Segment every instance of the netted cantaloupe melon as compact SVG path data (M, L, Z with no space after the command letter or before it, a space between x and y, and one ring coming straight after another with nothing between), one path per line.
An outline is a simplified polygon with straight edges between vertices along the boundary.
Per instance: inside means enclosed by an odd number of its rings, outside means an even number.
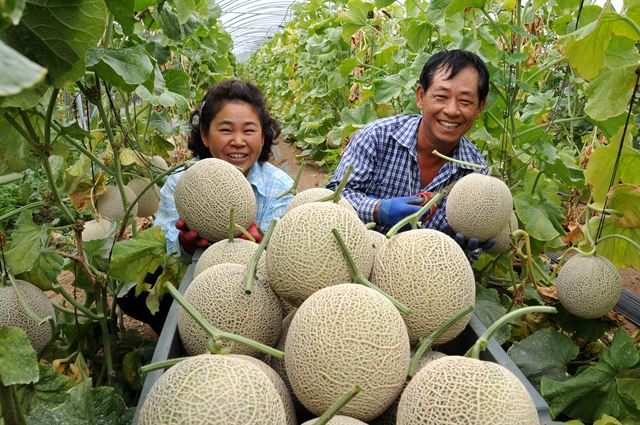
M46 321L40 325L30 317L20 304L18 296L15 291L13 285L0 287L0 326L15 327L20 328L26 332L33 347L39 353L47 344L51 340L52 332L50 324ZM54 309L50 301L40 289L31 283L21 280L16 280L17 287L26 302L36 316L42 319L49 317L55 317Z
M142 196L137 203L138 206L137 217L148 217L153 215L157 212L160 200L160 194L158 186L155 184L147 190ZM145 178L135 178L128 182L127 186L135 193L136 197L141 193L150 182L150 180Z
M512 210L511 214L510 221L506 227L495 237L496 241L495 245L487 250L487 252L492 253L501 253L511 248L511 235L514 231L518 229L518 220L516 214Z
M376 251L388 240L384 234L371 229L368 231L369 239L370 237L370 242L374 250L375 251Z
M369 275L373 259L373 251L366 228L359 218L342 207L331 202L311 202L300 206L287 213L278 223L270 239L267 252L267 270L268 280L275 292L282 298L297 306L317 290L332 285L351 282L350 268L331 229L336 228L347 246L357 267L365 276Z
M327 422L327 425L367 425L366 423L354 418L347 416L341 415L337 415ZM301 425L311 425L316 424L317 418L305 422Z
M279 374L266 363L256 358L244 355L232 354L228 356L238 357L247 361L258 367L263 373L265 373L274 385L282 401L286 416L287 425L297 425L297 417L292 397L287 386Z
M169 167L165 159L159 155L155 155L151 157L150 163L155 167L161 171L165 171L169 169Z
M87 241L97 240L104 239L108 234L111 228L112 223L108 220L104 219L97 219L86 222L84 225L84 228L82 232L82 240L86 242Z
M280 397L275 387L267 375L256 366L244 359L232 356L204 354L186 359L166 371L152 387L140 411L139 425L165 425L200 424L204 423L214 425L287 425L285 411Z
M239 264L224 263L210 267L195 277L183 295L207 321L220 330L240 335L268 345L273 345L279 338L283 316L282 308L279 300L264 279L258 275L255 281L252 294L248 296L244 291L245 279L247 267ZM208 334L181 308L178 317L178 327L180 338L188 354L193 355L208 351ZM258 350L242 344L229 341L221 341L222 345L230 349L232 353L254 356Z
M573 315L586 319L592 319L600 317L608 313L616 304L621 296L622 285L619 273L613 264L603 256L586 256L578 254L570 258L562 267L557 277L556 284L559 302Z
M229 263L235 263L244 265L248 265L259 246L257 243L242 239L237 238L230 242L226 239L218 241L207 248L201 255L194 270L194 276L198 275L207 268L216 264ZM265 252L263 252L260 258L257 266L256 273L264 277L266 276Z
M477 173L471 173L457 181L448 195L446 203L446 217L451 228L456 232L460 232L467 238L476 238L481 241L485 241L499 234L504 227L508 225L513 206L513 202L511 192L504 182L497 178Z
M200 236L214 242L227 238L230 210L234 209L235 213L234 218L236 223L247 229L256 218L256 203L255 196L250 184L240 170L225 161L215 158L207 158L199 161L184 172L177 183L174 196L176 208L180 217L186 222L190 229L197 231Z
M326 188L317 187L306 189L296 194L289 203L286 210L287 213L294 208L309 202L315 202L334 194L334 191ZM351 204L346 199L341 197L338 204L342 206L357 216L357 213Z
M397 425L453 425L457 424L526 425L539 425L537 410L533 401L524 386L513 373L498 364L460 356L448 356L432 361L421 369L408 384L401 397L398 409Z
M297 309L288 331L285 344L285 360L286 372L296 397L310 411L320 417L336 400L349 391L357 384L363 389L341 410L341 414L365 421L371 420L382 413L398 395L404 383L409 364L409 340L403 320L398 311L388 299L379 292L359 284L341 284L322 289L314 293Z
M475 304L475 281L473 271L463 251L455 241L444 233L430 229L416 229L397 234L389 240L377 251L371 276L372 283L411 309L411 313L407 315L403 314L409 333L412 344L417 343L419 339L429 335L458 311L467 306ZM451 327L436 340L435 344L442 344L455 338L465 327L470 319L470 314Z
M282 322L281 329L281 333L274 347L275 348L283 352L285 348L286 339L288 332L290 324L294 316L297 309L295 309L287 314L284 318ZM288 389L292 392L291 386L287 376L286 371L284 360L273 357L270 356L267 360L267 363L276 371L286 384Z
M105 191L97 200L96 208L99 215L104 218L113 221L122 220L124 216L125 212L120 191L116 185L108 185ZM127 199L129 205L135 200L136 196L134 192L130 188L125 186L124 189ZM132 216L136 216L138 208L137 204L133 206L131 212Z

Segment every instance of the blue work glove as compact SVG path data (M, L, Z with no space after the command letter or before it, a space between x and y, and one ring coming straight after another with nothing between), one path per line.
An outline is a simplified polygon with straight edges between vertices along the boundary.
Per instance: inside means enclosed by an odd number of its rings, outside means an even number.
M477 238L467 238L460 232L455 232L448 226L447 232L458 244L463 250L469 261L472 263L478 260L483 251L490 249L496 244L496 238L491 238L481 243Z
M407 197L402 197L383 199L380 200L377 208L376 222L381 225L391 227L404 218L419 211L424 201L423 197L417 196L409 196Z

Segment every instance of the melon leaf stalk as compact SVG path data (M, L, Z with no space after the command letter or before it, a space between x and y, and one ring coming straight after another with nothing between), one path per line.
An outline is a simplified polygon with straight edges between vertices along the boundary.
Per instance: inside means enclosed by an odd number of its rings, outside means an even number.
M322 414L314 423L314 425L326 425L335 415L339 413L341 409L359 393L360 393L361 389L360 385L356 385L341 397Z
M387 294L367 279L357 267L351 256L347 247L343 239L337 229L333 227L332 232L341 248L341 249L350 269L353 282L356 283L361 284L377 291L386 297L397 309L408 315L411 311L409 307Z
M246 279L245 288L245 292L247 295L251 294L256 275L257 266L262 254L266 247L276 225L276 220L273 218L266 233L263 237L255 253L247 267Z

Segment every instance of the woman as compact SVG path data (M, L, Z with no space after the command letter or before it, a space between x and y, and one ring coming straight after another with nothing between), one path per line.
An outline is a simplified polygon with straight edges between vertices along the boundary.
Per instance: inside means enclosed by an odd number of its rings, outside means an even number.
M213 157L224 160L242 169L254 192L256 199L256 224L261 230L266 231L272 219L282 216L293 195L276 198L292 186L293 181L285 172L267 162L272 144L280 132L280 127L267 111L264 98L255 85L230 78L210 88L202 101L200 109L193 112L190 119L191 132L188 145L196 160ZM191 234L179 218L174 199L176 185L182 172L170 175L162 188L160 204L154 224L162 228L167 241L167 252L181 253L181 247L188 252L199 246L206 246L209 242ZM118 298L118 304L126 314L150 325L156 333L160 333L173 298L167 295L162 298L158 312L153 316L145 305L146 291L136 298L134 286L124 297ZM145 282L153 285L163 269L159 268L155 273L147 275Z
M266 231L272 218L279 218L284 212L293 195L277 199L278 195L288 190L293 183L292 179L283 171L267 162L272 144L280 132L279 126L266 109L264 98L256 86L232 78L210 88L202 101L200 110L192 113L190 121L191 134L188 146L198 160L212 157L224 160L242 169L255 194L257 207L256 224L262 231ZM160 206L154 224L163 228L167 241L167 252L180 252L180 242L187 251L191 251L195 246L207 245L201 241L186 237L184 224L179 221L177 229L178 215L174 200L174 191L181 172L169 177L161 190Z

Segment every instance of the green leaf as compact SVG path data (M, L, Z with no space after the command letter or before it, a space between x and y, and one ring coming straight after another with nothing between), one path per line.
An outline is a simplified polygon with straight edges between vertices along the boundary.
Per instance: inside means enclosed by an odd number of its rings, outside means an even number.
M616 379L619 375L624 376L627 371L638 364L640 357L631 337L621 327L616 331L611 345L604 350L598 362L594 365L585 369L576 376L566 381L560 382L551 379L543 378L540 391L549 404L551 413L554 417L564 412L572 417L594 421L606 414L612 415L623 420L627 419L640 420L640 413L633 403L619 394Z
M342 35L344 40L348 41L351 36L361 28L367 24L368 14L375 8L374 4L361 0L350 0L347 5L347 10L338 16L337 21L342 23Z
M350 57L345 59L339 64L338 70L343 78L346 78L351 72L354 68L358 66L358 62L357 58L353 57Z
M1 32L0 38L13 48L19 51L31 60L48 69L47 79L53 86L61 88L69 80L76 80L84 76L85 66L85 56L88 49L96 45L103 33L107 15L107 9L104 1L86 0L28 0L20 23Z
M7 265L14 274L17 274L31 270L38 259L42 245L41 241L47 237L47 232L46 227L34 224L30 210L24 210L16 223L16 227L12 233L9 248L5 253Z
M411 19L408 23L408 26L405 31L407 43L408 47L415 52L421 51L430 40L432 27L430 23L425 21Z
M428 6L426 12L426 17L428 22L435 22L441 20L445 16L445 12L450 2L449 0L433 0L428 3Z
M32 384L21 386L17 389L17 397L21 406L27 411L32 411L40 407L48 409L60 404L64 402L67 397L66 392L78 383L71 377L58 372L51 367L39 364L39 380Z
M37 286L44 291L51 290L56 282L57 277L63 268L64 259L54 251L49 249L41 251L30 270L19 274L17 277L24 280L28 281Z
M4 43L0 40L0 67L3 71L0 75L0 96L14 95L43 81L48 70L33 62Z
M513 200L517 215L524 224L524 229L533 237L541 241L550 241L563 234L561 224L564 219L564 213L561 207L545 199L541 201L538 197L533 197L526 192L521 192L513 195Z
M124 33L128 35L132 35L135 22L134 18L135 10L135 0L105 0L108 7L122 27Z
M640 228L640 185L622 184L615 185L609 193L609 201L608 205L611 209L622 211L624 215L622 217L612 216L612 221L621 227L630 228Z
M584 109L587 114L595 120L600 121L605 121L610 118L615 117L623 113L627 110L635 85L636 75L634 74L638 64L634 65L612 69L608 69L598 75L592 82L586 91L588 99Z
M474 313L487 328L500 318L506 314L506 309L500 302L500 297L496 289L487 289L479 285L476 285L476 297L474 309ZM495 335L496 341L501 344L502 344L509 340L510 336L510 326L502 326Z
M597 340L613 327L612 322L599 319L584 319L576 317L570 313L561 305L556 305L558 312L551 317L551 320L556 323L566 332L573 333L575 337L585 341L589 343Z
M19 328L2 326L0 329L0 381L6 386L17 384L26 384L38 381L39 377L37 355L29 340L25 331Z
M397 73L380 79L373 80L374 96L375 103L383 103L401 95L404 84L403 79Z
M520 342L516 342L508 349L508 355L537 389L539 389L541 379L545 377L561 381L571 377L567 372L567 363L576 358L580 350L570 337L554 329L540 329Z
M183 38L185 34L183 28L180 24L178 16L175 14L168 2L164 2L160 8L156 8L152 13L155 20L160 26L166 36L174 40L179 41Z
M395 3L396 0L375 0L375 3L376 7L381 8L383 8Z
M104 48L94 48L89 50L87 57L87 65L89 69L96 71L101 78L129 92L133 90L139 85L145 83L152 75L154 67L143 45L139 45L133 47L120 49Z
M468 8L477 8L479 9L485 7L485 0L453 0L447 3L449 3L446 9L446 15L450 16L462 11Z
M172 0L172 4L173 3L177 12L178 21L181 25L187 22L192 13L196 10L196 5L194 0Z
M5 174L11 172L20 172L34 166L29 161L29 149L28 142L22 138L4 117L0 121L0 174Z
M176 69L167 69L163 74L164 79L167 90L185 97L186 98L190 98L191 96L190 82L189 75L183 71Z
M617 378L618 389L621 395L626 397L631 400L635 403L635 407L640 410L640 379L636 378Z
M11 25L17 25L21 18L26 4L26 0L15 0L11 1L3 1L0 5L0 29L4 28Z
M163 256L166 252L166 242L164 234L160 227L154 226L142 232L132 239L117 242L114 247L112 257L111 265L109 273L112 278L127 282L131 282L142 283L147 273L151 273L155 271L161 263Z

